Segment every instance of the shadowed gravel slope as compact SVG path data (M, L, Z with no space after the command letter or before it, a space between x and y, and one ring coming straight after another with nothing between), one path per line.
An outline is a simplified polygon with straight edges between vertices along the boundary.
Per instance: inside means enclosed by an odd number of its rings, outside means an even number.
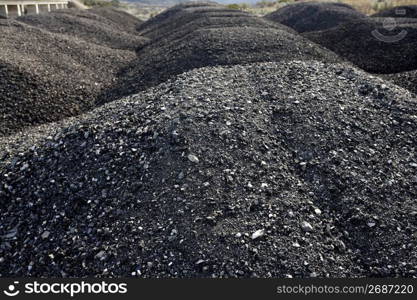
M417 95L417 70L413 70L413 71L404 72L391 74L386 74L382 75L382 77L393 82L398 85L407 89Z
M372 17L382 17L403 18L417 18L417 5L410 5L406 6L398 6L394 8L388 9L372 15Z
M303 36L333 51L342 57L345 58L366 71L374 73L391 73L408 71L417 69L417 56L415 55L417 47L417 23L416 19L367 18L344 24L328 30L308 33L303 34ZM394 28L390 27L391 24Z
M365 17L365 15L357 11L349 5L341 3L324 3L308 2L306 3L299 3L287 5L265 16L266 19L283 24L292 28L301 33L306 32L317 31L332 28L344 23L363 18Z
M117 49L133 50L141 46L146 43L147 39L140 36L134 32L134 25L130 29L130 33L125 27L129 27L133 16L127 19L127 25L123 22L118 24L111 20L98 14L110 13L114 15L114 12L109 10L96 10L98 13L90 12L90 10L84 11L70 10L58 10L52 13L36 15L28 15L17 18L19 21L27 24L33 26L47 30L51 32L64 34L82 39L88 42Z
M333 62L340 61L339 57L333 53L303 38L285 26L266 21L258 17L237 11L232 12L236 16L230 16L229 11L222 6L193 6L181 5L168 10L161 16L154 17L161 22L157 23L153 19L142 24L139 33L153 39L137 51L138 55L137 59L123 71L123 78L111 93L107 93L102 97L106 102L109 97L113 99L139 91L158 84L173 76L192 69L207 66L243 64L256 62L281 61L292 59L309 60L319 60Z
M114 84L119 69L127 63L135 58L135 52L113 49L64 35L52 33L48 31L33 27L17 21L8 20L0 22L0 49L0 112L0 135L9 134L28 126L59 120L66 117L75 115L96 106L95 101L100 93Z
M107 104L61 126L54 124L46 125L43 133L10 137L1 141L0 194L1 276L127 276L131 274L146 277L294 277L415 276L417 263L416 244L417 185L415 147L417 128L417 101L403 89L345 65L331 65L309 60L196 69L136 95Z

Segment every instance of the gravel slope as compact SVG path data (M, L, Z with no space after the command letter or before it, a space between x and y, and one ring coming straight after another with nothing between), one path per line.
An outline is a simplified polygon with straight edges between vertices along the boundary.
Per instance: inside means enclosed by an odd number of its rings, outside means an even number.
M383 74L382 77L393 82L398 85L407 89L417 95L417 70L413 70L413 71L404 72L391 74Z
M133 32L136 30L136 26L140 25L143 21L128 13L115 9L105 7L101 8L93 8L88 10L88 12L98 15L107 19L117 26L126 31Z
M159 26L153 19L142 24L139 32L142 36L153 38L150 42L137 51L138 57L123 72L123 77L111 92L102 95L105 102L109 98L114 99L140 91L165 81L173 76L192 69L207 66L243 64L256 62L281 61L293 59L308 60L319 60L334 62L341 60L337 55L303 38L285 26L271 23L249 14L234 11L235 16L231 16L228 10L221 6L191 6L181 5L168 10L160 16L154 18L160 20Z
M357 11L352 7L346 4L340 3L324 3L308 2L306 3L298 3L287 5L265 16L266 19L283 24L292 28L301 33L315 31L324 30L335 27L341 24L355 20L360 19L365 17L365 15Z
M51 124L43 127L43 133L15 136L1 141L0 196L1 276L123 276L164 277L294 277L416 276L417 266L416 241L417 187L415 145L417 130L417 101L405 90L346 65L330 65L308 60L196 69L136 95L110 103L62 125Z
M20 130L25 127L59 120L65 117L76 115L96 106L96 100L102 91L111 87L116 80L119 69L136 57L135 53L131 51L113 49L84 41L78 38L54 33L30 26L17 21L5 20L0 22L0 49L0 112L0 135L9 134Z
M401 17L408 18L417 18L417 5L408 5L404 6L399 6L382 11L376 14L372 15L372 17L388 17L397 18Z
M331 50L350 61L361 68L372 73L392 73L408 71L417 69L417 57L414 52L417 47L417 19L412 19L398 18L395 23L395 27L391 30L386 29L387 23L394 19L378 18L368 18L344 24L328 30L306 33L303 36ZM377 39L380 35L384 39ZM385 38L389 41L394 42L385 42ZM395 37L399 37L398 41Z
M134 50L146 43L147 39L133 32L135 26L131 26L131 17L126 19L126 23L122 22L119 24L98 14L106 14L113 15L115 12L107 10L96 10L96 12L72 10L58 10L51 13L36 15L28 15L17 18L21 22L47 30L51 32L64 34L82 39L88 42L117 49L130 50ZM129 31L124 27L130 27Z

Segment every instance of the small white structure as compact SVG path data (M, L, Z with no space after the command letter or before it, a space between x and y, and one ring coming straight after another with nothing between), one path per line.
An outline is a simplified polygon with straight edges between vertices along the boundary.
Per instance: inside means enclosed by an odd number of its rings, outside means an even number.
M38 14L41 12L48 12L59 9L63 9L68 7L69 0L0 0L0 14L6 17L15 16L21 16L30 13Z

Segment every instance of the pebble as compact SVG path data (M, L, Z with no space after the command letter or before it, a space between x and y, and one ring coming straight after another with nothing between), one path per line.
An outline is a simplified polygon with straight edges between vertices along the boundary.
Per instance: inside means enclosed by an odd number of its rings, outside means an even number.
M47 239L49 237L50 233L49 231L44 231L41 236L43 240L44 239Z
M256 231L251 235L251 239L254 240L259 238L265 235L265 231L262 229Z
M188 158L189 160L194 163L198 163L199 161L198 157L196 155L190 154L189 153Z
M300 223L302 229L306 232L310 232L313 231L313 228L311 224L305 221L303 221L302 223L301 221L301 225Z

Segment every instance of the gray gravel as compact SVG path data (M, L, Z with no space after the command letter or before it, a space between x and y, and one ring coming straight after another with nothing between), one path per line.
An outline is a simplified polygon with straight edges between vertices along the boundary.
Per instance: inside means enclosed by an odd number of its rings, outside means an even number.
M77 118L58 124L44 125L40 131L32 130L29 135L21 134L9 139L18 153L8 149L7 142L1 142L0 193L0 276L64 276L217 277L323 277L392 276L415 277L417 270L416 236L417 196L416 166L417 100L405 90L346 65L307 61L282 61L247 65L208 67L187 72L158 86L121 100L110 103Z
M301 33L306 32L316 31L329 29L335 27L344 23L360 19L365 17L365 15L357 11L352 7L343 3L326 3L309 2L305 3L296 3L287 5L265 16L266 19L283 24L292 28Z

